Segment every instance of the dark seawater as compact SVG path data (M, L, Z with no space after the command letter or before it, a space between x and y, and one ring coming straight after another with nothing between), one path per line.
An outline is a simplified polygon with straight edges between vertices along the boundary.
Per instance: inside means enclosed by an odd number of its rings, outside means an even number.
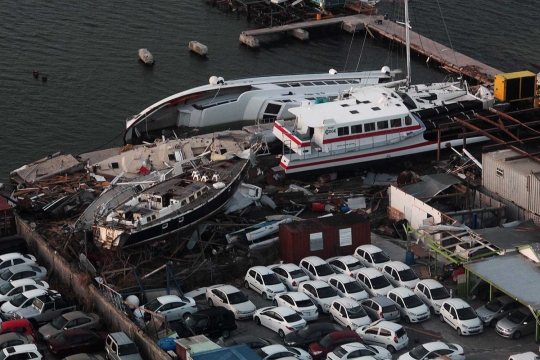
M211 75L222 76L226 79L281 74L324 72L331 68L353 70L359 65L359 69L378 69L385 65L404 68L402 51L389 52L391 45L366 39L360 63L358 61L364 39L363 33L352 36L337 29L311 30L309 43L276 37L256 51L238 43L240 31L255 27L236 13L227 14L201 0L143 2L120 0L107 2L93 1L80 2L63 0L35 1L1 1L0 12L0 118L0 180L6 181L9 171L59 150L77 154L107 143L109 147L121 145L119 135L125 127L125 118L174 93L206 83ZM439 10L440 4L452 43L455 49L504 71L535 70L530 64L540 64L539 40L540 31L537 25L538 1L488 0L456 0L452 1L414 0L410 7L413 30L450 46ZM413 82L441 80L445 75L427 68L423 60L413 60ZM209 59L203 59L189 52L186 45L193 39L209 46ZM137 49L147 47L157 60L154 68L145 68L137 59ZM388 12L393 20L402 16L402 8L393 2L380 3L380 13ZM44 83L31 77L35 68L48 75L48 82Z

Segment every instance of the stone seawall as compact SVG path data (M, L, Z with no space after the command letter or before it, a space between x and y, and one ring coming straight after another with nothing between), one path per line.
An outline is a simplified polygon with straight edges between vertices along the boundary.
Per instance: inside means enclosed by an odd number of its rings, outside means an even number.
M135 342L143 358L150 360L170 360L172 359L122 312L109 302L93 284L87 284L86 275L77 267L72 265L68 262L53 249L46 242L37 232L33 231L30 225L23 220L17 217L17 226L18 234L26 239L29 247L34 253L40 264L48 269L48 275L55 277L65 284L71 287L76 295L86 303L89 299L93 305L94 311L109 322L116 331L124 331Z

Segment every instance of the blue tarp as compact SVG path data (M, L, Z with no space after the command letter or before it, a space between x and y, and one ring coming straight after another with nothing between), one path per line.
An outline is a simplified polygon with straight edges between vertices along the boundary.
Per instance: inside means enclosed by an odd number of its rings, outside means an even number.
M217 360L215 359L224 360L262 360L252 349L250 349L247 345L244 344L231 347L217 349L199 353L190 356L195 360Z

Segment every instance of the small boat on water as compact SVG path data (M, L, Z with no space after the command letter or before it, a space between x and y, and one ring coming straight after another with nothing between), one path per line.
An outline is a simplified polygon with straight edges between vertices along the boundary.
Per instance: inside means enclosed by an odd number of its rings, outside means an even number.
M145 48L142 48L138 50L138 55L141 61L146 65L154 65L155 63L153 55Z

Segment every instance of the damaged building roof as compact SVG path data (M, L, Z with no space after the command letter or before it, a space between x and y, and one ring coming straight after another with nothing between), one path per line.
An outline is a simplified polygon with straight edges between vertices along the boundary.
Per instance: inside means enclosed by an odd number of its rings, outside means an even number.
M528 245L535 245L540 248L540 231L534 224L532 221L527 221L516 227L508 228L503 228L497 227L473 230L480 235L486 240L495 245L503 249L515 249L521 246Z
M435 174L422 176L419 178L423 181L416 183L412 184L401 187L401 191L402 190L410 195L420 199L424 199L424 202L429 202L433 196L435 196L446 189L453 185L461 182L461 179L451 174L446 174L442 173L440 174Z

